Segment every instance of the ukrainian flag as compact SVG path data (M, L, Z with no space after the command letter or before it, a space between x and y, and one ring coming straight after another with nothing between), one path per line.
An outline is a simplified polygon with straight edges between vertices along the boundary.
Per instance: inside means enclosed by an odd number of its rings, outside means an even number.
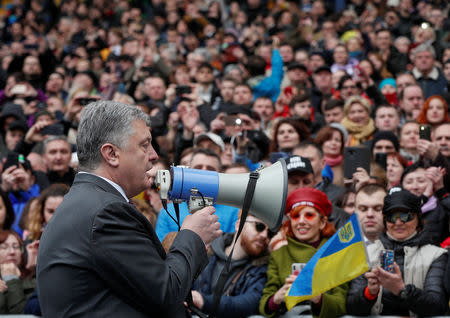
M285 299L286 305L289 311L298 303L312 298L353 279L366 272L369 268L367 260L367 256L364 244L364 240L356 214L355 212L349 219L314 255L308 262L302 270L286 294Z

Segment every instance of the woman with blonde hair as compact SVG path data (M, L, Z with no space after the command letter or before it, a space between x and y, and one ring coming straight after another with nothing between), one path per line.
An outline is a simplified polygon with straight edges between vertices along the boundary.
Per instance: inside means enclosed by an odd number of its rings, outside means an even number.
M349 136L348 146L356 146L361 144L368 140L372 139L372 136L375 130L374 120L370 116L371 109L370 102L366 99L359 96L350 96L346 101L344 107L344 113L345 117L342 119L341 124L347 129Z

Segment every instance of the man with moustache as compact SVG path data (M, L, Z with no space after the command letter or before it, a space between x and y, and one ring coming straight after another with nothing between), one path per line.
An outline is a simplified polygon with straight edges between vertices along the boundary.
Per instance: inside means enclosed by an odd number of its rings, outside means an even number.
M241 234L237 240L230 265L230 274L226 281L217 311L216 317L246 317L257 314L260 297L267 279L266 274L268 259L268 244L274 233L269 230L266 224L253 215L249 214L245 221ZM232 249L236 234L226 232L224 235L212 242L210 249L211 254L208 265L194 283L194 289L192 293L194 304L202 311L209 314L212 308L215 288L220 274ZM235 232L239 231L240 215L235 225Z

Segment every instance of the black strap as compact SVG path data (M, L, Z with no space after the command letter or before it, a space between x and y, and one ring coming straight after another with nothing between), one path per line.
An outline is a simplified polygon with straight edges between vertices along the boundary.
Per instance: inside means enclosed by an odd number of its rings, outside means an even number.
M232 249L228 257L225 265L219 277L214 291L214 295L212 307L209 317L211 318L215 317L221 299L222 293L224 289L225 284L230 274L230 265L232 257L237 240L240 235L244 225L253 197L257 181L259 177L259 172L251 172L245 195L242 210L239 227L237 234L236 234Z
M181 229L180 220L180 216L179 203L175 202L173 203L175 212L177 227L178 225L178 233Z

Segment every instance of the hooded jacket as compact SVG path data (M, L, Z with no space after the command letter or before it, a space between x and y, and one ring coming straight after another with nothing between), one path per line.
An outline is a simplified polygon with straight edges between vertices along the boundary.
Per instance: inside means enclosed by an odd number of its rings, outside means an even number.
M267 280L266 275L268 255L264 254L256 258L248 258L237 260L232 260L230 266L230 275L224 287L224 291L216 315L219 318L230 317L246 317L258 313L258 306L264 286ZM209 258L209 263L194 283L194 289L199 291L202 295L204 300L204 306L201 310L209 313L212 308L215 286L228 257L224 249L233 243L233 233L227 233L215 240L211 245L212 254Z

